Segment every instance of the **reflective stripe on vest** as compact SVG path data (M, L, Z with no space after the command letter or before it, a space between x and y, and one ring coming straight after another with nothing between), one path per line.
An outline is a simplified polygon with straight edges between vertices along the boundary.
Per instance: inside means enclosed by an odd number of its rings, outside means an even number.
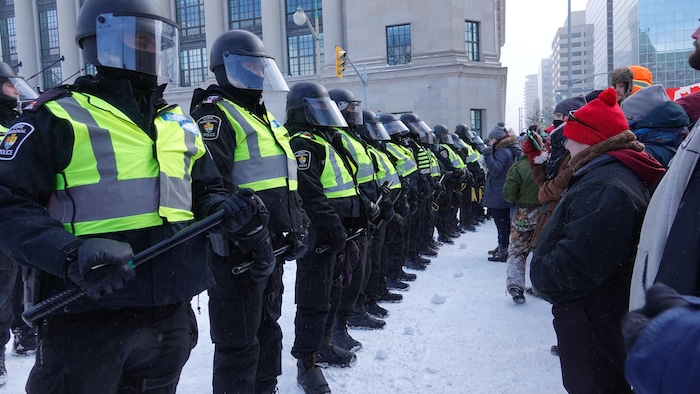
M443 147L448 151L448 158L454 168L459 169L465 168L466 166L464 162L459 155L456 154L451 148L451 147L445 144L439 144Z
M464 161L466 163L472 163L478 160L479 158L479 153L474 149L471 146L467 145L467 156Z
M386 143L386 148L389 153L397 160L395 166L398 172L401 177L405 177L417 171L417 165L410 150L404 147L397 145L393 143Z
M304 138L320 145L324 147L325 155L324 167L321 176L320 180L323 187L324 194L328 199L336 198L357 196L358 194L354 179L335 150L327 141L321 138L317 138L309 133L301 132L294 135L294 137Z
M439 160L438 160L436 155L431 151L429 151L430 155L430 176L433 177L440 177L441 173L439 164Z
M62 173L56 175L56 189L52 195L47 207L50 216L61 221L66 229L77 235L115 232L162 225L164 218L171 222L189 221L193 219L192 206L191 173L195 161L206 153L198 127L177 106L157 115L154 122L158 137L156 143L123 113L105 101L94 96L74 92L71 97L66 97L45 103L46 108L55 116L70 122L74 136L74 144L70 162Z
M425 175L430 174L430 159L429 155L424 147L419 146L419 150L416 159L418 169L421 174Z
M267 118L270 124L270 128L261 120L242 107L225 99L216 102L226 114L229 122L235 131L236 143L232 176L235 184L242 188L250 188L257 191L282 187L286 187L290 190L297 190L298 183L297 172L297 163L289 143L290 138L286 129L276 121L268 111Z
M7 132L9 129L9 128L4 126L0 124L0 138L4 137Z
M401 182L396 169L387 155L383 152L369 145L367 147L367 151L374 160L376 162L378 170L376 174L376 184L381 187L386 182L391 183L390 189L401 189Z
M373 163L366 150L365 146L354 137L351 136L347 131L337 128L336 129L341 137L343 145L353 157L358 166L356 176L356 180L358 184L366 183L375 180L374 169Z

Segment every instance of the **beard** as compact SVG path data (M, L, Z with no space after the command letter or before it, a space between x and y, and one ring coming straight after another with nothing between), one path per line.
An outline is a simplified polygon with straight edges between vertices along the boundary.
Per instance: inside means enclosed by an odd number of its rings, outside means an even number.
M700 70L700 47L697 40L694 43L695 50L691 54L688 59L688 62L691 67L697 70Z

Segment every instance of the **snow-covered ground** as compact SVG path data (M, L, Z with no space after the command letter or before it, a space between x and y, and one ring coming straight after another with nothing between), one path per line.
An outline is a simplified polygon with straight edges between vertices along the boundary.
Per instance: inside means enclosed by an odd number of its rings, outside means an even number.
M496 229L491 220L478 227L478 232L464 234L451 245L443 246L426 271L417 272L418 278L404 294L404 301L394 304L380 304L390 311L385 329L376 331L350 330L350 334L365 345L358 353L358 361L352 368L323 370L334 394L356 394L403 393L430 394L453 393L508 394L520 392L545 394L565 392L562 385L558 358L550 354L550 346L556 343L549 303L529 295L524 305L515 305L505 290L506 264L486 261L488 251L496 246ZM208 338L207 295L203 293L191 303L202 308L198 318L200 340L184 369L178 390L178 394L193 394L210 393L211 369L213 346ZM285 292L283 312L280 322L284 330L283 372L278 385L280 394L298 394L304 392L296 385L296 362L289 353L294 339L294 312L293 297L295 262L288 262L285 267ZM7 350L8 383L0 389L2 393L23 393L26 378L33 364L32 358L13 358Z

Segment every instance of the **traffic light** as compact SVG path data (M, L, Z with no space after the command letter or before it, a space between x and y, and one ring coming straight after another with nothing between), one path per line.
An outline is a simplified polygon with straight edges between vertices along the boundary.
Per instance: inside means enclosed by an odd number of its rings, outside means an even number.
M346 52L340 47L336 45L335 48L335 73L338 78L343 78L343 74L345 69L345 62Z

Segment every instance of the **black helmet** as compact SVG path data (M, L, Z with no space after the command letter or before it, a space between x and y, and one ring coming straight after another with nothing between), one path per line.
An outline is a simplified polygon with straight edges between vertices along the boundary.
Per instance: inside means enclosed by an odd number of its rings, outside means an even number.
M357 129L361 137L367 141L386 141L391 139L384 126L377 118L375 113L371 111L367 110L362 111L363 120L364 122L362 126Z
M363 112L360 105L361 101L356 99L354 95L350 90L339 88L335 88L328 91L329 96L337 105L341 113L347 122L350 128L355 128L363 124Z
M449 134L450 134L448 129L446 125L442 124L436 124L433 128L433 132L438 140L442 143L443 143L447 144L452 146L453 142Z
M291 87L287 95L286 103L287 123L292 123L302 125L326 126L335 127L348 127L336 104L331 100L325 87L317 82L309 81L303 81L295 84Z
M217 37L210 50L210 68L215 74L218 83L223 86L230 85L236 88L255 90L288 91L288 87L273 58L269 56L261 39L252 32L245 30L230 30Z
M392 114L388 113L385 113L380 115L378 119L384 126L388 134L392 137L400 137L407 136L410 132L408 128L399 120Z
M18 77L12 67L5 63L0 61L0 99L6 108L16 108L18 100L22 102L27 102L33 100L38 96L36 93L22 78ZM2 86L6 83L10 83L9 88L14 88L12 95L5 94Z
M413 136L418 137L422 136L422 135L431 131L430 127L423 121L414 113L408 113L401 115L400 120L408 127L410 131Z
M104 67L128 70L149 75L161 77L165 83L175 81L178 70L177 66L178 26L168 18L155 1L151 0L86 0L82 6L77 21L76 42L83 51L85 59L99 68Z
M461 138L465 140L469 140L469 131L470 131L467 125L462 123L455 126L455 133Z

